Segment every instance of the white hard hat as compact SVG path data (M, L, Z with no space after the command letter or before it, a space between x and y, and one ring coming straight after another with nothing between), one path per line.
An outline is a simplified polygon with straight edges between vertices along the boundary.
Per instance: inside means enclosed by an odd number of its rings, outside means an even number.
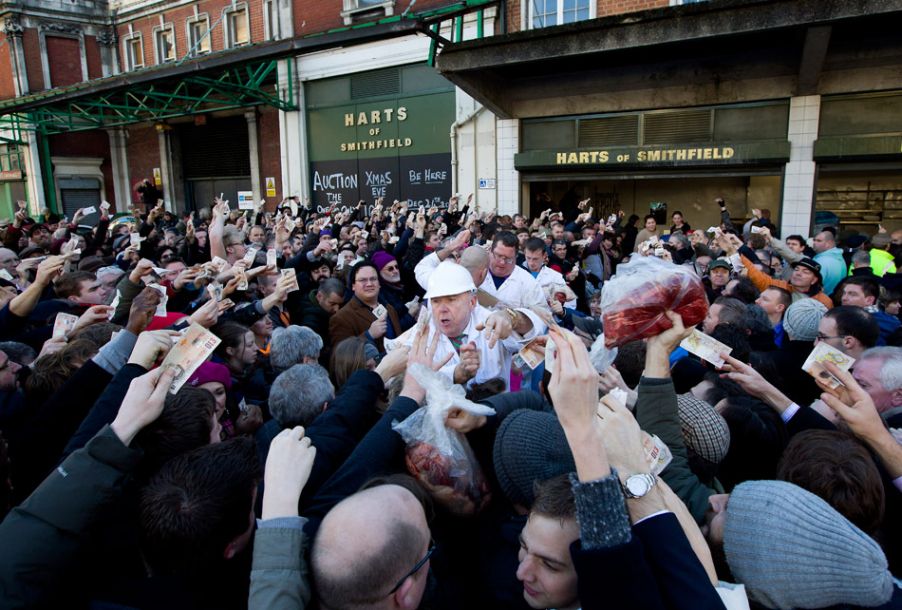
M456 295L477 290L471 275L466 268L452 261L442 261L428 278L428 289L424 298L428 299L439 297Z

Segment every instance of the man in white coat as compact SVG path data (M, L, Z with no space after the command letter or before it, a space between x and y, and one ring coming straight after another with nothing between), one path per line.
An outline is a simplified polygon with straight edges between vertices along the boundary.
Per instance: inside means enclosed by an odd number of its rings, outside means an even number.
M479 383L495 378L502 378L506 387L509 383L512 356L529 340L546 332L546 327L537 315L525 308L506 308L500 311L491 311L477 304L476 287L468 270L452 261L443 261L429 276L428 289L424 298L428 300L431 313L429 325L429 342L438 333L442 336L434 358L441 362L451 353L451 358L440 371L459 384ZM411 345L415 336L411 332L404 344Z
M528 271L516 265L517 249L519 242L515 235L509 232L500 232L495 235L489 255L489 262L488 273L479 288L511 307L518 308L538 307L547 310L548 306L540 284Z
M526 271L539 283L544 295L554 294L554 290L550 287L560 288L560 292L566 292L566 281L561 273L547 266L547 252L544 240L534 237L527 240L524 247L525 260L524 265ZM568 308L575 309L577 304L576 299L570 299L563 304Z

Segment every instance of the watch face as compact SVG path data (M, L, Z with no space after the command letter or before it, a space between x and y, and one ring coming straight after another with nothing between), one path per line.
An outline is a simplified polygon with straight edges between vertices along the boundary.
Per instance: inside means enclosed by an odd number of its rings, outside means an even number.
M644 477L638 476L631 476L626 481L626 486L629 492L636 497L640 497L645 495L649 488L648 482Z

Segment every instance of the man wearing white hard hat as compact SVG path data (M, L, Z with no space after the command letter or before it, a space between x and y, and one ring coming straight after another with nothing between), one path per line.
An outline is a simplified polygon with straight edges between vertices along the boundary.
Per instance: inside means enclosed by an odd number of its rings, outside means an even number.
M539 317L528 309L507 309L493 312L477 304L476 287L469 271L453 261L443 261L431 274L428 281L428 289L424 299L428 299L431 315L429 334L430 342L437 332L443 337L435 355L437 362L451 356L441 371L459 384L480 383L493 378L500 378L509 383L512 355L520 350L523 343L546 331L545 325ZM412 334L404 344L410 345L414 339Z

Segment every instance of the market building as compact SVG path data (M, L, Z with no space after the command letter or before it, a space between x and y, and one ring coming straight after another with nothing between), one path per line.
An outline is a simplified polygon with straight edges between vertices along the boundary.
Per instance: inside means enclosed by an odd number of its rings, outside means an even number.
M36 0L2 9L6 47L0 48L0 217L11 217L15 200L25 198L34 214L46 207L70 215L78 208L109 200L120 212L141 201L133 185L146 178L158 185L170 210L205 208L216 194L248 203L265 197L271 207L288 195L310 196L317 202L354 203L380 195L433 203L447 202L453 187L450 130L457 114L455 87L432 69L437 38L454 40L493 32L498 2L425 0L410 6L392 1L210 0L169 2L158 0L121 0L110 2Z
M443 205L452 193L474 193L482 209L529 213L591 197L598 211L669 215L680 210L696 228L716 222L715 196L725 197L735 218L745 218L753 208L768 208L786 232L807 234L815 224L832 223L865 231L902 226L902 65L898 30L902 0L865 0L853 3L806 0L542 0L307 1L303 0L114 0L32 0L2 6L4 44L0 44L0 218L10 216L16 199L26 199L34 213L46 206L65 214L107 198L121 211L139 201L133 185L146 177L157 183L172 210L205 208L214 195L275 203L290 195L308 196L318 205L351 205L380 196Z
M507 2L508 33L444 46L437 62L438 71L502 120L516 122L514 176L520 196L506 202L506 211L536 214L549 205L569 205L590 196L605 214L619 209L641 215L657 209L669 227L671 212L681 210L696 228L716 224L718 211L713 198L723 196L736 218L747 217L753 208L768 208L786 233L808 234L814 224L835 224L873 234L880 222L890 229L902 226L902 39L898 35L902 1L877 0L853 3L812 0L717 0L673 6L666 1L586 2Z

